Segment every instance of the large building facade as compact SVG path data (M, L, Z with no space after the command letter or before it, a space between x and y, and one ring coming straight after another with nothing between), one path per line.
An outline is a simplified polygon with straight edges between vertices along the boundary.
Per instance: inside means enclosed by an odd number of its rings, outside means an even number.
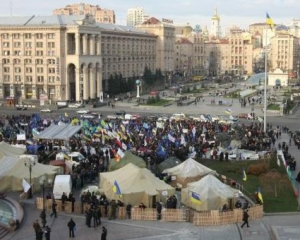
M56 15L93 15L96 22L115 23L115 14L113 10L105 9L101 9L98 5L94 6L89 4L81 3L77 4L68 5L62 8L60 8L53 10L53 14Z
M120 72L127 77L135 71L141 71L145 65L154 68L156 60L155 52L156 36L137 30L123 28L121 32L115 24L97 24L92 16L58 16L24 17L0 17L0 98L12 97L24 99L40 99L41 97L57 101L76 100L76 101L101 98L103 92L102 83L102 73L105 77L113 72ZM102 52L106 58L102 64ZM124 65L131 57L130 64ZM126 48L130 45L131 51Z

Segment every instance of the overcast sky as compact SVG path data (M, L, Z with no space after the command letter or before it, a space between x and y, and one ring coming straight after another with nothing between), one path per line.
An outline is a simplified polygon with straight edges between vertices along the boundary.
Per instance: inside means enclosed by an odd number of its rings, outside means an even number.
M229 27L234 25L246 29L251 24L265 21L266 11L275 23L288 25L292 19L300 19L300 0L210 0L122 0L91 0L86 2L93 5L98 5L102 8L110 9L115 11L116 19L116 24L126 25L126 17L127 9L137 7L143 7L148 15L158 18L158 19L165 18L173 20L175 25L181 25L189 23L193 27L198 24L202 27L206 26L210 27L211 18L216 7L221 20L222 31ZM59 0L1 0L0 16L6 16L13 15L13 16L36 15L51 15L53 9L64 7L68 4L78 3L85 1Z

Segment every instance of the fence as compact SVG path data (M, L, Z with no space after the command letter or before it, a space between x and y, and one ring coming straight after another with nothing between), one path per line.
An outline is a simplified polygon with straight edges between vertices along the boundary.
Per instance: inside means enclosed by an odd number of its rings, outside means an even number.
M243 217L243 209L234 209L233 211L221 212L219 210L215 210L204 212L198 212L188 209L163 209L161 215L161 220L171 222L193 222L194 225L201 226L212 226L232 224L234 223L241 222ZM131 212L131 219L137 221L141 220L148 221L156 221L158 216L156 208L149 208L143 209L136 207L132 207ZM89 208L89 204L74 203L74 208L72 212L72 202L65 202L64 207L60 200L56 200L57 206L56 208L58 213L61 212L79 214L83 213L84 209ZM254 207L249 208L249 220L263 218L263 206L259 205L255 205ZM126 213L126 207L119 207L117 213L117 218L122 220L127 218ZM103 206L101 206L101 216L106 217L110 216L110 207L106 208ZM45 207L47 211L52 211L52 200L45 200ZM38 209L43 209L43 198L36 198L36 204Z
M209 226L226 225L241 222L243 217L243 210L241 209L235 209L232 211L221 212L217 210L215 210L204 212L194 212L193 224L197 226ZM250 220L263 218L263 206L259 205L254 206L248 209L249 219Z

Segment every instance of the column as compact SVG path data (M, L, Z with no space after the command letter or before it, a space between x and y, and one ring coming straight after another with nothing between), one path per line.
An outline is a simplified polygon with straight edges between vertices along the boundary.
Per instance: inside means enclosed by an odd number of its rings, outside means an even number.
M76 33L75 36L75 54L77 55L81 55L80 46L80 33Z
M90 35L90 55L95 55L95 35Z
M100 35L97 35L96 38L96 55L100 56L101 54L101 39Z
M88 41L87 37L88 38L87 34L84 34L83 37L83 55L87 55L88 54L87 50L88 48L88 44L87 46L88 42Z
M21 89L21 96L22 100L25 99L26 99L25 90L24 82L23 84L22 82Z
M101 82L102 77L101 72L101 68L97 68L96 70L96 74L97 78L96 76L97 86L97 97L100 98L100 96L104 95L102 93L101 95L102 89L102 80Z
M89 84L90 82L90 99L95 99L96 95L96 76L95 72L96 68L89 68L89 74L90 78L88 79L90 79Z
M12 84L10 84L10 97L14 97L15 93L14 85Z
M83 68L83 100L88 100L89 96L88 80L88 70L85 66L85 68Z
M3 95L4 92L4 88L3 90L4 87L2 83L0 83L0 98L4 98L4 93Z
M80 69L78 68L76 68L75 85L75 89L76 95L75 93L76 101L79 102L81 101L80 97L81 87L80 80L81 82Z

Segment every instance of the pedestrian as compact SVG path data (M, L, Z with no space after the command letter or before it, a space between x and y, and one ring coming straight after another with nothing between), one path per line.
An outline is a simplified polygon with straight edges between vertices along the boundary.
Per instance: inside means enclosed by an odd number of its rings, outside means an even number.
M161 220L162 205L160 202L158 202L156 203L157 215L157 220Z
M74 238L75 237L74 232L76 225L72 218L71 218L67 225L69 229L69 237L73 237Z
M102 230L101 239L102 240L106 240L107 234L107 229L103 226Z
M36 235L36 240L40 239L39 238L39 232L40 226L38 220L36 219L37 220L33 223L33 227L35 231Z
M50 216L51 217L54 215L55 218L57 218L57 214L56 207L57 205L55 200L53 200L52 205L52 212Z
M42 227L45 228L47 220L46 222L46 211L47 210L43 209L40 215L40 216L42 223Z
M45 231L45 236L46 240L50 240L50 234L51 230L49 226L46 226Z
M128 219L131 219L131 210L132 206L129 202L126 207L126 211Z
M38 230L38 240L42 240L43 239L43 235L44 233L42 228L40 227Z
M246 223L248 228L249 226L248 220L249 218L248 209L246 209L245 211L244 209L243 215L243 219L242 220L244 221L242 225L241 226L242 229Z

